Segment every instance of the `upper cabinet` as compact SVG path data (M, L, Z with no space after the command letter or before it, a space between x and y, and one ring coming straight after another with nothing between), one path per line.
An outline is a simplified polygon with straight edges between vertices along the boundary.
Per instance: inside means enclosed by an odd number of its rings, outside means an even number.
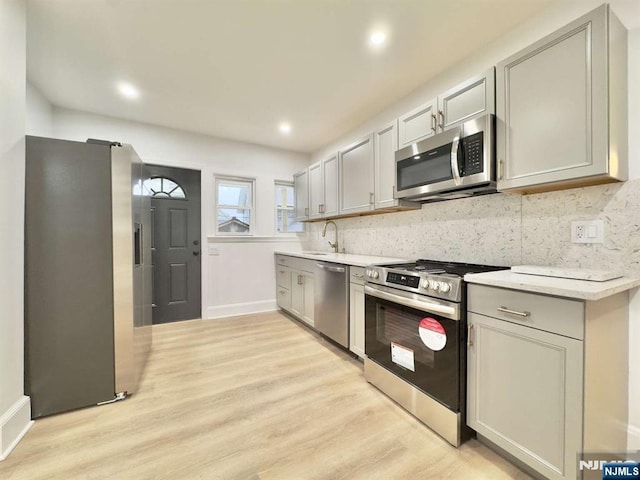
M489 113L495 113L495 69L492 67L481 75L471 78L441 94L436 98L401 116L398 120L398 150L405 147L479 116Z
M374 162L373 135L370 135L342 150L339 155L338 172L340 189L339 194L339 211L340 215L365 212L373 209L374 199Z
M304 221L309 219L309 180L308 169L302 170L304 171L299 172L294 175L295 205L295 215L296 221Z
M495 70L492 66L488 71L481 75L471 78L447 91L438 96L438 131L440 132L458 125L479 116L491 113L495 113Z
M395 177L396 173L395 152L397 150L398 138L398 121L393 121L376 130L373 135L374 141L374 176L375 180L374 197L374 207L376 210L383 209L396 209L399 207L408 208L420 208L420 204L415 202L410 202L394 198L395 188Z
M436 133L436 117L437 101L434 99L401 116L398 120L399 145L398 148L402 148L429 137Z
M606 5L603 5L498 64L497 69L497 137L498 189L528 192L548 190L627 179L627 31Z
M308 168L309 180L309 220L314 220L330 216L334 216L338 214L338 155L337 153L313 165Z

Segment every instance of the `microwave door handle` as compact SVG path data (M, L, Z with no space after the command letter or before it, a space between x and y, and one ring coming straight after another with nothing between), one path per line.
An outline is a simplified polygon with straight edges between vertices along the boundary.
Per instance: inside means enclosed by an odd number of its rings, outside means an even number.
M459 169L458 158L458 154L460 142L460 133L457 133L452 142L451 155L450 154L451 162L451 168L454 182L456 186L462 185L462 182Z

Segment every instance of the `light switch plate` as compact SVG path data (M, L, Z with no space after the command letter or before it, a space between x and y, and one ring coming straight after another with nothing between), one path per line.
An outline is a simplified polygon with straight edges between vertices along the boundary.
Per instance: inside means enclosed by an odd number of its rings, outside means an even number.
M595 244L602 244L604 241L604 224L602 220L594 220L590 221L575 221L571 223L571 239L572 243Z
M211 256L218 256L220 255L220 251L218 247L213 246L209 246L208 250L208 254Z

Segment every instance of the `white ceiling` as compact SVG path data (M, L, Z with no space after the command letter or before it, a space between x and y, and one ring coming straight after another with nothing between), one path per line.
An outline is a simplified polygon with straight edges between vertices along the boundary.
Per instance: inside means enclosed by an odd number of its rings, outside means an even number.
M335 139L538 11L554 0L171 0L28 0L28 78L54 105L308 153ZM387 28L390 41L381 51L373 52L366 43L372 28ZM116 91L117 81L131 81L142 93L137 101L124 100ZM278 130L278 123L285 120L293 124L290 136L283 136Z

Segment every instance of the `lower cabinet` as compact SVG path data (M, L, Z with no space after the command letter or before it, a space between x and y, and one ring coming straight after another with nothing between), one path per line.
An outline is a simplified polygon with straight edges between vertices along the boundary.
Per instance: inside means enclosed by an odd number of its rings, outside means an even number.
M311 326L314 326L314 278L313 271L314 261L305 259L281 255L276 255L276 275L277 285L276 290L278 307L289 312Z
M349 326L350 326L349 345L350 351L362 358L365 356L364 348L365 336L365 304L364 281L364 268L351 266L350 269L350 307Z
M478 285L469 285L468 293L467 424L478 433L481 440L490 442L545 477L551 479L576 479L578 474L578 454L589 451L612 452L625 451L627 415L626 404L628 380L625 376L610 373L624 371L627 360L627 296L620 294L595 302L588 302Z

